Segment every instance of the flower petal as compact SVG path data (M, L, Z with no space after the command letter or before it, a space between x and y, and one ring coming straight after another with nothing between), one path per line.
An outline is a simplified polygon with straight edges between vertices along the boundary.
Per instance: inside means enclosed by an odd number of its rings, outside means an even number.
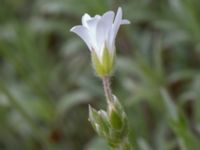
M88 29L85 27L81 25L77 25L79 26L76 26L70 29L72 30L69 31L76 33L79 37L81 37L83 41L84 39L84 41L90 50L91 51L92 51L92 47L91 40Z
M124 19L121 21L121 25L130 24L130 21L126 19Z
M98 23L97 27L96 31L97 29L96 38L97 44L99 49L97 53L99 53L99 57L101 57L103 54L103 50L106 43L105 42L107 41L109 32L111 29L114 17L114 13L113 11L109 11L107 12L103 15L101 19Z
M82 17L82 25L76 26L69 30L75 33L82 38L87 45L90 50L91 51L95 51L100 61L101 60L102 60L104 49L107 48L108 52L110 52L111 55L114 54L115 50L115 41L117 33L121 25L130 23L128 20L124 19L122 19L122 10L120 6L117 11L115 19L114 18L114 13L113 11L109 11L103 14L102 16L98 15L91 17L89 14L85 13Z
M89 31L96 34L96 28L98 23L100 19L98 18L93 18L87 21L88 29Z
M102 17L99 15L95 15L95 18L100 19Z
M100 19L95 17L87 21L88 29L91 39L92 47L96 50L98 48L96 38L97 25Z
M89 14L85 13L82 17L82 25L86 27L87 27L87 21L91 19L91 16Z
M114 34L113 38L115 39L116 36L118 31L121 24L122 16L122 10L120 6L117 11L117 13L114 21L113 28L113 34Z
M120 6L117 11L117 12L113 25L112 23L112 27L109 34L108 45L109 48L111 52L114 52L115 48L114 43L115 45L115 39L120 26L122 22L122 10Z
M109 34L108 45L109 49L113 52L115 51L115 40L120 27L120 25L129 24L130 24L130 21L126 19L122 19L122 9L120 6L117 11L117 12L114 22L112 26L112 28Z

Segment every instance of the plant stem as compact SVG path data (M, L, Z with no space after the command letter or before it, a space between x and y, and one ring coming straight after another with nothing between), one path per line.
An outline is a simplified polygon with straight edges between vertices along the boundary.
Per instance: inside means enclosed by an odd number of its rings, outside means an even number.
M113 102L113 97L110 81L110 77L106 76L104 77L102 77L103 86L106 98L108 104L111 104L109 103Z

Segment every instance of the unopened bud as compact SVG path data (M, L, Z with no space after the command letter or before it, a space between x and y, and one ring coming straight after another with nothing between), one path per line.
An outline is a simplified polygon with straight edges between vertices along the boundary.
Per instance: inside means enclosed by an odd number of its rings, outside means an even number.
M109 126L108 117L106 112L102 110L99 110L98 112L93 108L90 106L89 107L89 120L91 123L94 129L99 135L103 136L107 136L109 133Z
M114 101L109 103L108 110L109 108L108 112L109 110L109 117L112 128L119 130L120 130L125 126L126 122L126 116L122 106L121 105L115 96L113 96L114 100Z

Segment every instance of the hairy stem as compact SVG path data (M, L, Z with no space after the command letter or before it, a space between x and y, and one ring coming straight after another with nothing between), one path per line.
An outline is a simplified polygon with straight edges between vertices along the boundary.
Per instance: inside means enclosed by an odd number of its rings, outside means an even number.
M113 96L110 82L110 77L106 76L102 78L103 86L106 98L108 104L112 102L113 102Z
M132 146L130 142L129 143L129 138L128 133L129 135L128 122L127 116L126 114L123 107L117 97L113 95L110 82L110 78L109 76L106 76L102 77L103 86L107 103L107 111L101 110L98 111L93 108L89 105L89 120L97 134L104 138L107 142L112 150L132 150Z

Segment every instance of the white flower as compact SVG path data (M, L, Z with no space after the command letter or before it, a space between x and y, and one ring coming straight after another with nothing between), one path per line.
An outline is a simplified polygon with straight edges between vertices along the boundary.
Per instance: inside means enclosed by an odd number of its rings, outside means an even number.
M80 25L73 27L70 31L74 32L75 33L81 37L87 45L92 54L95 54L97 60L100 66L101 65L105 65L105 64L104 60L108 58L111 64L113 61L115 54L115 41L117 33L121 24L127 24L131 23L126 19L122 19L122 10L119 6L115 19L114 16L115 15L113 11L109 11L105 13L101 16L97 15L93 17L85 13L82 17L82 25ZM107 55L110 55L105 57L108 57L106 58L104 57L107 52L106 56Z

